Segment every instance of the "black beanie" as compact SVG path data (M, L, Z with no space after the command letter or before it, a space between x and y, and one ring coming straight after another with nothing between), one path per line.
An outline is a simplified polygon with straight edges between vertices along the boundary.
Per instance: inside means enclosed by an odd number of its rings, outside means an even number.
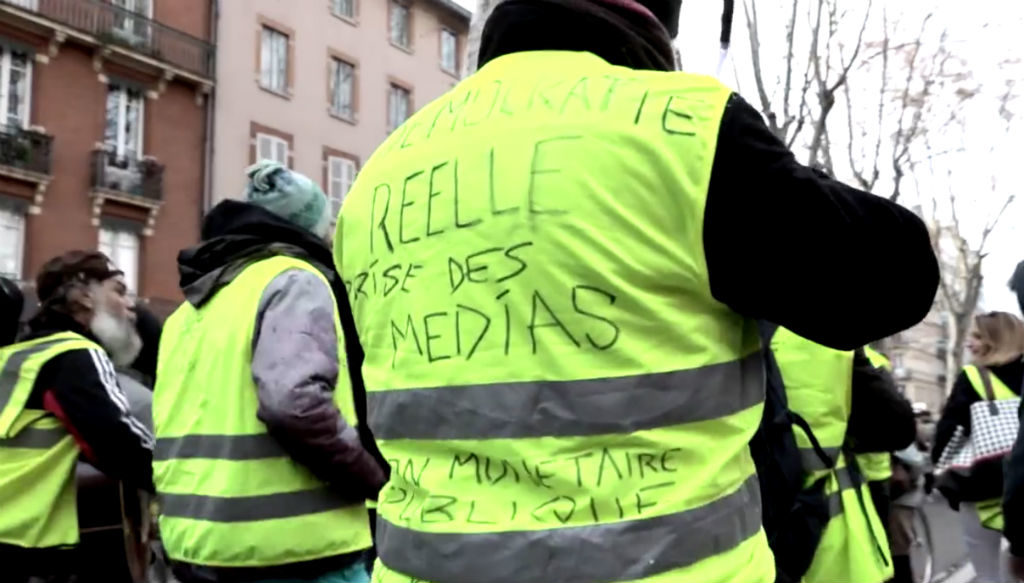
M679 23L681 8L681 0L637 0L637 2L650 10L657 19L665 26L669 33L670 38L674 38L678 35Z

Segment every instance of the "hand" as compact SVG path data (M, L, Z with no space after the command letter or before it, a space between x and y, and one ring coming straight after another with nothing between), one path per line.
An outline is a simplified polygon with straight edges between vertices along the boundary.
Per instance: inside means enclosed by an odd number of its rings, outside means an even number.
M1024 559L1011 554L1009 556L1009 570L1016 580L1024 580Z

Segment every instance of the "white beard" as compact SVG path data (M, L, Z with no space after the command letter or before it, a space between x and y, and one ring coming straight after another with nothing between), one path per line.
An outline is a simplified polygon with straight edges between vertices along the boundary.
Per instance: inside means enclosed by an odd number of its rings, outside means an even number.
M126 319L119 319L108 311L104 309L98 309L95 313L90 323L90 329L107 351L113 363L117 366L126 366L135 361L142 349L142 341L132 322Z

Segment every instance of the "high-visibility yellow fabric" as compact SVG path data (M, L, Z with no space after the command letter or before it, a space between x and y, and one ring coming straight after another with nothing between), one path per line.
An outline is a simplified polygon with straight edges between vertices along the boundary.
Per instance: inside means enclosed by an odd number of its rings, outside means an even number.
M379 500L377 581L519 581L768 582L774 579L773 561L760 524L760 503L748 443L759 423L763 404L763 374L756 326L711 297L703 248L704 207L721 116L731 91L714 79L690 74L637 71L615 67L588 53L530 52L500 57L410 118L369 160L346 198L334 240L336 264L347 283L363 349L371 426L393 473Z
M64 332L0 348L0 543L29 548L57 547L78 544L79 537L74 470L80 451L72 436L55 416L42 409L27 408L27 403L40 371L47 362L68 351L86 349L103 350L97 344L76 333Z
M365 501L342 500L303 467L288 456L257 417L257 388L250 371L257 310L264 290L276 276L288 270L301 269L324 277L306 261L280 256L254 262L199 309L186 302L166 321L161 338L153 411L157 443L154 458L154 480L162 501L161 538L170 558L200 565L224 567L262 567L314 560L370 548L371 541ZM354 426L357 422L349 379L343 335L336 310L333 316L339 340L339 372L334 399L344 418Z
M804 583L882 583L892 577L893 569L885 532L872 501L865 479L847 467L846 458L842 452L851 408L854 352L835 350L803 338L785 328L779 327L771 339L771 348L781 374L790 408L808 423L820 445L834 464L831 468L823 463L802 431L796 430L794 434L804 462L808 485L826 478L825 494L835 500L839 510L833 514L823 533L810 566L803 579Z

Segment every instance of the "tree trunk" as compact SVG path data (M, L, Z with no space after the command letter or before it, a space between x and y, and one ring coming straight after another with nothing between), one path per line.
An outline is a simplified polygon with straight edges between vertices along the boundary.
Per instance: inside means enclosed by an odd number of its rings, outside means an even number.
M476 69L482 32L484 25L494 8L498 4L504 0L477 0L477 7L470 24L470 28L467 41L467 50L465 62L466 74L467 76L473 73Z
M964 348L967 336L970 329L973 313L973 309L965 313L951 313L949 341L947 348L946 368L947 376L943 405L956 378L960 373L964 365Z

